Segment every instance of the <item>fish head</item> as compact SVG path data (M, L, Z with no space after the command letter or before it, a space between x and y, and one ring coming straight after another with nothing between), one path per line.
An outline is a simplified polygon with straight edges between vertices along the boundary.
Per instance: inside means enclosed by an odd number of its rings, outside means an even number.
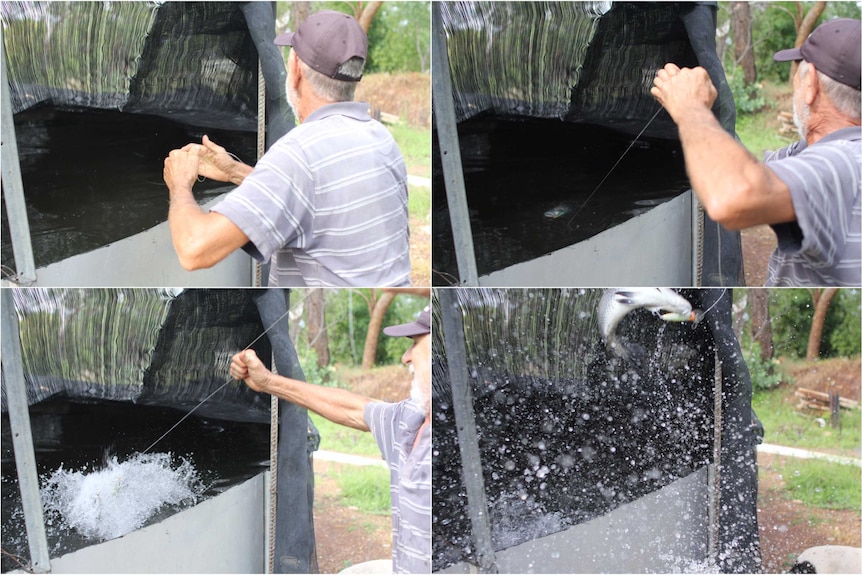
M703 311L696 309L694 309L686 313L676 312L668 312L660 314L661 319L670 322L690 322L696 325L700 322L703 316Z

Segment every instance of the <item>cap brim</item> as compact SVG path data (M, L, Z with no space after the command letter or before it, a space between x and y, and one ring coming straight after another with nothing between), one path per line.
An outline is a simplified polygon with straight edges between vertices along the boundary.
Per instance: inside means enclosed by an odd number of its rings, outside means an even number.
M292 40L294 33L292 32L286 32L277 36L274 40L274 44L280 46L292 46Z
M388 336L403 337L413 337L413 336L429 334L431 330L427 327L422 325L417 322L387 327L383 329L384 333Z
M801 48L793 48L791 49L787 49L776 52L773 57L775 61L783 62L790 61L798 61L804 59L801 53Z

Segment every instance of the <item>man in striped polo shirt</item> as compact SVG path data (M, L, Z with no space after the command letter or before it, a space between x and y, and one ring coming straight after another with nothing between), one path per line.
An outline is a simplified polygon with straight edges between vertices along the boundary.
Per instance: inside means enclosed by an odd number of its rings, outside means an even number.
M267 369L252 350L241 351L232 358L230 373L233 378L242 380L255 391L266 392L310 410L336 423L372 433L390 470L390 482L392 513L392 549L393 573L431 573L431 359L430 310L428 305L414 322L385 328L384 333L391 336L410 337L414 344L403 354L402 363L408 365L413 375L410 398L397 403L380 402L346 390L315 385L274 374Z
M800 47L775 53L775 60L800 62L793 80L794 117L802 140L767 156L761 163L730 135L723 131L711 111L717 92L703 68L681 69L671 63L658 71L651 91L677 124L692 188L712 219L733 230L769 223L776 234L779 244L770 259L767 286L859 286L862 281L862 147L860 123L860 57L862 46L859 20L832 19L819 26Z
M241 247L260 262L271 261L269 286L410 286L410 273L406 167L402 154L388 130L368 115L367 104L352 101L367 55L367 37L353 17L334 11L320 11L310 16L296 31L277 36L275 44L292 47L287 62L288 73L287 86L288 101L301 124L279 139L253 168L233 158L227 151L204 136L201 144L192 144L171 152L165 162L164 177L170 191L169 224L173 241L182 267L191 270L210 267ZM201 209L192 195L192 186L198 175L239 186L207 213Z

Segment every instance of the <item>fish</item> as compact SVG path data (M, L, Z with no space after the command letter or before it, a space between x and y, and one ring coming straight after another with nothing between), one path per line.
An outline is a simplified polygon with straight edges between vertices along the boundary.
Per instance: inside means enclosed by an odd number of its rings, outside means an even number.
M598 307L599 332L607 349L622 359L629 359L632 354L630 349L620 341L615 332L616 328L625 316L636 309L644 308L659 316L662 320L670 322L690 322L697 326L704 313L696 309L682 296L670 288L614 288L605 290Z

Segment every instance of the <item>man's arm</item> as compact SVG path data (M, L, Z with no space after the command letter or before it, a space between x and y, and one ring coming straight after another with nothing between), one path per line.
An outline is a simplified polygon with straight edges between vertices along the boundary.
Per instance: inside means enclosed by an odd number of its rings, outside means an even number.
M274 374L265 367L253 350L246 350L235 355L232 359L229 372L233 378L243 380L254 391L269 393L314 412L335 423L363 431L370 430L364 419L365 406L373 400L344 389L320 386Z
M164 179L170 191L170 202L168 220L173 243L182 267L188 271L211 267L225 258L234 251L242 247L249 241L245 233L228 218L215 212L206 212L197 204L192 192L193 183L198 175L200 160L197 150L173 150L165 161L164 170Z
M711 218L732 231L761 224L771 224L795 221L796 217L789 189L767 166L759 161L721 127L710 110L717 94L704 68L680 69L672 63L658 72L651 93L663 105L677 125L685 157L686 169L693 189Z

